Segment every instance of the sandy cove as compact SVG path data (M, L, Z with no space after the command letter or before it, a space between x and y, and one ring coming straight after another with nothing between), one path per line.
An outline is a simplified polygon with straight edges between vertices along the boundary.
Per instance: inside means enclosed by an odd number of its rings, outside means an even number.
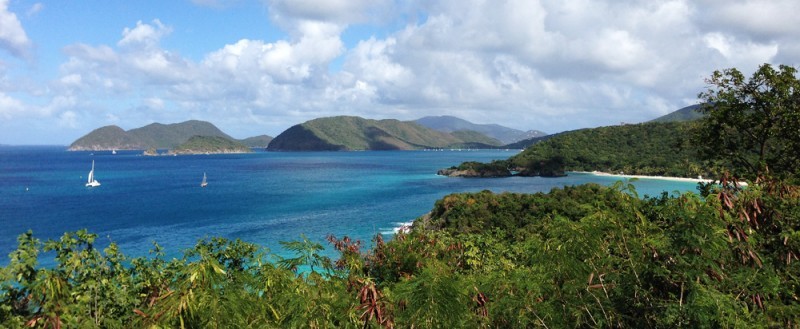
M604 172L594 171L590 172L580 171L574 171L577 173L582 173L594 175L599 176L604 176L626 178L649 179L654 179L674 181L689 182L697 183L701 182L706 183L713 182L716 181L711 179L697 178L671 177L669 176L657 176L637 175L615 174L608 173ZM740 185L746 185L746 182L740 182Z

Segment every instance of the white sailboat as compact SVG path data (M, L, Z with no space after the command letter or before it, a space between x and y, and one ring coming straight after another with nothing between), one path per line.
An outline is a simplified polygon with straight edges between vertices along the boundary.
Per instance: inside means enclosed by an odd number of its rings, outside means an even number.
M92 163L92 168L89 173L87 183L84 185L87 187L96 187L102 185L95 179L94 174L94 159Z
M207 185L207 179L205 171L203 177L201 184L199 185L202 187L206 187Z

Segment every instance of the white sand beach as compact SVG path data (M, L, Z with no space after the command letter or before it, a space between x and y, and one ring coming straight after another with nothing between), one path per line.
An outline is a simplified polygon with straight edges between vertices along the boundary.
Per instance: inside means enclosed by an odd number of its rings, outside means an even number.
M669 176L657 176L637 175L615 174L607 173L605 172L594 171L590 172L577 172L582 173L590 174L598 176L608 176L624 178L650 179L654 179L674 181L691 182L697 183L702 182L706 183L715 181L711 179L697 178L671 177Z

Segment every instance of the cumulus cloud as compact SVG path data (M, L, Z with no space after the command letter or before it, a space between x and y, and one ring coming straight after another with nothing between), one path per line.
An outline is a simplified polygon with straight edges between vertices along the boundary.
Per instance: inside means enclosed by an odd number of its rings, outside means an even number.
M0 116L7 120L11 119L16 116L22 113L25 109L25 105L20 101L0 91Z
M13 55L19 57L23 57L27 55L32 44L15 13L9 11L8 4L8 0L0 0L0 48L4 49Z
M712 70L735 67L748 71L765 62L796 64L800 54L800 29L791 15L799 11L797 1L779 0L763 4L754 0L565 1L527 0L361 1L267 0L268 18L287 33L270 41L253 38L234 40L193 60L163 47L163 39L176 37L170 22L142 21L123 29L118 41L108 44L92 45L77 43L62 48L67 58L48 86L51 98L45 106L28 106L0 88L0 117L20 116L20 108L53 117L56 123L80 130L117 122L174 122L193 118L209 120L238 137L265 133L277 134L292 125L317 117L343 114L379 118L415 119L426 115L449 114L482 123L498 123L520 129L538 129L554 132L583 127L643 121L696 102L695 96ZM377 27L381 31L350 43L342 40L355 27ZM0 18L20 23L7 9L7 1L0 0ZM223 6L231 2L207 0L193 0L197 6Z

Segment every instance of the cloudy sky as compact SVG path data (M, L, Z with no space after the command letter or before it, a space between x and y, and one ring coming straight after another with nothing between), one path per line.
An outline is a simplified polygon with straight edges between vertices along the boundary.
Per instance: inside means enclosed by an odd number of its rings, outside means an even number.
M715 70L736 67L749 75L761 63L800 65L800 1L794 0L517 0L290 0L50 1L0 0L0 144L68 144L95 128L113 124L128 130L154 122L173 123L191 119L208 120L238 139L265 133L274 136L292 125L319 117L341 115L411 120L430 115L453 115L478 123L495 123L523 130L537 129L549 132L647 120L697 102L697 94L705 88L703 80Z

